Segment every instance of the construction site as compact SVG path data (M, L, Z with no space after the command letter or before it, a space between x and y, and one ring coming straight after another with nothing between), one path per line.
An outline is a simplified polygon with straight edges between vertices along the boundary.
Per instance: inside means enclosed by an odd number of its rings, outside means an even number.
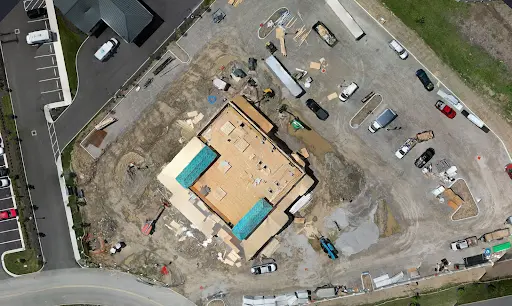
M509 200L504 178L491 175L500 166L495 158L474 159L477 154L489 157L494 152L501 152L500 142L475 128L459 128L468 121L463 117L451 125L434 107L423 102L430 97L407 73L419 64L409 59L400 67L396 56L386 45L390 37L363 11L350 1L341 1L368 34L356 41L325 2L287 0L268 5L252 1L250 12L241 10L250 1L236 1L237 7L223 3L213 7L211 15L218 14L219 6L228 18L214 24L207 14L178 42L190 55L190 62L179 67L167 86L152 93L152 102L119 137L102 136L112 140L93 157L80 143L98 127L103 128L101 116L78 136L72 157L72 167L88 203L82 207L84 221L90 224L82 243L90 250L88 260L102 266L142 274L183 294L199 305L220 292L228 294L229 304L238 305L243 296L277 295L325 286L336 289L336 296L363 292L437 273L441 262L458 263L463 256L449 248L450 242L469 236L490 232L503 224L504 209L495 203ZM393 128L370 135L366 127L380 110L391 105L400 114ZM393 154L405 140L433 129L431 137L417 143L413 153L400 160ZM414 158L430 146L435 146L438 160L421 169L414 167ZM361 87L346 103L337 95L354 80ZM277 264L276 272L253 276L251 268L269 262ZM275 72L280 66L289 73L299 92ZM327 120L305 102L312 98L328 115ZM319 20L334 36L325 38L327 32L313 30ZM435 165L447 160L447 167L441 169Z

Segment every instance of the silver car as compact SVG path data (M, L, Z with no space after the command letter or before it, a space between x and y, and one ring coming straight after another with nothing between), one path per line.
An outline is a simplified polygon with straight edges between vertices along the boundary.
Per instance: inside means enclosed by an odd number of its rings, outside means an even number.
M277 265L274 263L266 263L268 264L257 265L252 267L251 269L251 273L255 275L269 273L273 272L277 270Z

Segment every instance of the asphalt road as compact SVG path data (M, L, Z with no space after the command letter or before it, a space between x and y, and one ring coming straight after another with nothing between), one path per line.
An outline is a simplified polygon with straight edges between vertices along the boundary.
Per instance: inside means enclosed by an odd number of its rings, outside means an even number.
M2 0L0 7L0 22L1 22L3 18L7 16L12 9L16 6L16 4L20 2L20 0Z
M133 44L128 44L120 39L112 30L108 29L97 38L90 36L80 50L77 61L79 84L78 92L73 102L57 120L55 124L60 149L62 150L125 82L146 60L183 20L201 1L197 0L174 0L170 1L160 0L146 0L145 3L157 12L164 22L140 48ZM112 37L118 38L121 43L115 55L106 62L98 62L93 55L102 44Z
M512 305L512 296L507 296L505 297L497 298L483 301L467 304L464 305L479 306L507 306Z
M0 305L72 305L79 304L102 305L122 305L131 306L158 305L191 306L196 305L184 297L169 289L154 286L144 285L136 281L135 277L129 274L93 269L64 269L56 271L51 271L0 281Z
M40 93L43 89L40 75L36 69L45 66L36 56L48 49L48 45L37 47L30 46L25 43L25 36L28 32L43 28L47 25L43 22L29 22L21 1L0 24L0 32L12 32L15 28L20 29L19 42L10 42L2 44L6 72L9 80L9 85L12 90L12 101L16 115L18 116L17 123L19 134L22 140L21 145L26 171L26 176L29 183L36 187L31 192L32 203L40 208L35 213L37 218L45 217L45 219L38 219L38 225L40 232L45 233L46 237L40 238L46 262L45 269L68 268L76 267L77 265L74 259L58 177L48 133L47 123L41 110L42 106L52 101L48 101L48 96ZM31 131L36 131L36 136L31 135Z

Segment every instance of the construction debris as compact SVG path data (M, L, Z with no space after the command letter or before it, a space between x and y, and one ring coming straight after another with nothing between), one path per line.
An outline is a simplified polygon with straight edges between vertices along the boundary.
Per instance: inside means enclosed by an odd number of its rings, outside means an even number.
M294 218L294 223L303 224L305 223L305 218L301 217L297 217L299 218Z
M330 101L337 98L338 96L339 95L335 92L330 94L327 96L328 101L329 100Z
M305 158L309 158L310 155L309 154L308 150L305 148L301 148L300 150L300 154Z
M310 64L310 68L313 69L319 70L321 67L321 63L317 62L311 62Z
M284 36L285 38L285 33L283 28L279 27L277 27L276 30L276 38L278 38L280 42L281 54L282 52L283 56L287 56L286 50Z

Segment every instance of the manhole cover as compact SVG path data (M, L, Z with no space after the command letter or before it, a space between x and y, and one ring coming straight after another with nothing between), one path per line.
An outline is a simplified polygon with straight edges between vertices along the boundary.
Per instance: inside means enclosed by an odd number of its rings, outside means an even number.
M31 133L32 136L36 136L37 135L37 131L36 130L32 130Z
M18 29L14 29L14 34L18 35L19 33L20 35L20 30Z

